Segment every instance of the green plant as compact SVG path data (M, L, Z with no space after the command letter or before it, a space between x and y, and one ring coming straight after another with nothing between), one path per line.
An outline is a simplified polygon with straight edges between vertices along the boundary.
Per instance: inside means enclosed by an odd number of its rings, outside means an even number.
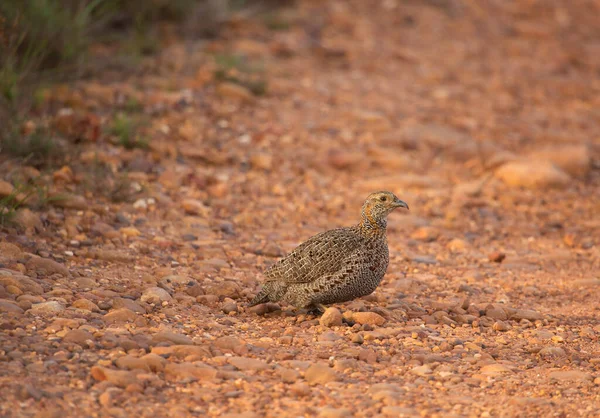
M225 81L238 84L248 89L254 94L258 96L264 95L267 90L267 81L263 74L265 66L261 63L251 63L243 56L235 54L217 54L214 58L217 65L215 72L215 79L219 81Z
M148 148L148 141L138 133L138 123L128 116L123 114L116 117L111 128L111 132L116 138L117 143L127 149L142 148Z
M14 126L3 133L0 133L0 153L5 154L11 157L20 159L38 168L56 163L63 159L63 155L55 137L49 129L42 127L37 127L31 133L23 134L17 126Z

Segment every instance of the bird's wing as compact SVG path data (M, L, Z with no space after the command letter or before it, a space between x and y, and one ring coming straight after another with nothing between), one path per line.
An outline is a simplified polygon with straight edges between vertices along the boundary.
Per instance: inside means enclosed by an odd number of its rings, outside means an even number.
M340 228L317 234L300 245L287 256L274 264L264 273L268 281L280 280L289 283L307 283L316 280L320 277L337 272L342 266L345 259L352 255L361 243L360 237L350 228Z

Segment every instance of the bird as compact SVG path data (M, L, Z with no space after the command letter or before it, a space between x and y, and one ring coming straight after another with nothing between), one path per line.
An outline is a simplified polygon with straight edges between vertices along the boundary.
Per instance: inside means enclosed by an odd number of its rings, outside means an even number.
M299 309L307 308L310 313L323 313L327 305L349 301L373 293L386 273L389 261L389 253L386 236L387 216L397 208L409 209L409 205L388 191L380 191L369 194L362 206L360 222L352 226L333 229L316 234L295 248L292 252L269 267L264 273L265 279L262 288L247 306L250 307L269 302L285 302Z

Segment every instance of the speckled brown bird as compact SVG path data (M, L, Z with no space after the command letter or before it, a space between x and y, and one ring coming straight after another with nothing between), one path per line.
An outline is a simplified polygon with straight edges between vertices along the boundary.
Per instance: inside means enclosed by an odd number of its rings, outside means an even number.
M389 253L386 236L387 216L398 207L409 209L407 204L387 190L370 194L363 205L360 223L354 226L335 229L320 233L310 238L265 271L266 280L261 290L248 306L254 306L262 303L283 301L299 308L307 308L311 311L324 312L324 305L349 301L372 293L380 283L386 272L389 260Z

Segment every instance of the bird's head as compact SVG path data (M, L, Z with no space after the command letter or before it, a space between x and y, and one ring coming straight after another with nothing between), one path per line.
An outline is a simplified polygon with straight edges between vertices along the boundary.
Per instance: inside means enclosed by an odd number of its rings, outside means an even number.
M363 221L367 221L376 225L381 225L385 226L385 220L388 214L398 208L402 208L409 209L408 204L401 200L392 193L388 191L379 191L381 192L376 192L369 195L363 205L362 210Z

